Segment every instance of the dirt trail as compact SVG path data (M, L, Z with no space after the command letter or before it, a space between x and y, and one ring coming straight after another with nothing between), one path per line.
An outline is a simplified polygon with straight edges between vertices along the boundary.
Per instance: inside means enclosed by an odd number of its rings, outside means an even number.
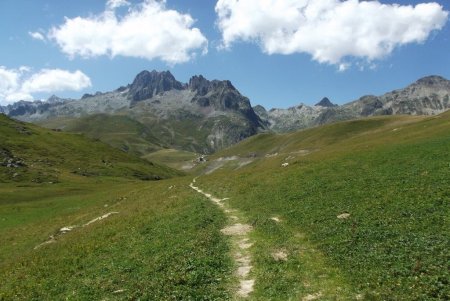
M91 224L104 219L114 214L118 214L120 212L110 212L103 215L93 219L90 221L80 226L78 225L70 226L66 226L59 229L59 231L52 235L50 235L49 239L42 243L34 247L34 249L37 249L47 244L53 243L56 242L59 237L77 228L80 228L85 227Z
M189 186L199 193L205 196L221 208L228 217L230 224L221 230L224 235L231 236L233 254L232 255L236 264L236 275L239 281L239 287L236 293L237 297L244 298L248 297L253 290L255 280L250 278L250 274L252 267L251 263L252 261L250 250L249 250L252 245L248 234L253 230L252 226L241 222L241 219L235 214L237 210L230 208L224 201L228 200L229 198L218 199L210 194L203 191L198 187L194 185L196 181L195 178Z

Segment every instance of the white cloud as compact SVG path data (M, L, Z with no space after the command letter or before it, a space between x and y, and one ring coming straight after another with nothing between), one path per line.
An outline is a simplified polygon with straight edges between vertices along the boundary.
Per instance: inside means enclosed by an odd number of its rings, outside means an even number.
M119 56L136 57L150 60L160 59L171 64L186 62L190 60L198 53L206 53L208 41L198 28L192 28L195 20L189 15L165 8L165 1L147 0L139 5L130 6L128 12L123 16L118 16L114 10L117 7L130 4L126 1L118 0L108 0L106 11L99 15L85 18L81 17L67 18L63 24L50 30L48 37L56 42L64 53L71 57L80 56L84 58L88 58L106 55L112 57Z
M36 40L45 41L45 39L44 35L39 32L28 32L31 37Z
M7 69L6 67L0 66L0 104L6 104L21 100L30 100L34 99L32 94L41 92L48 93L52 93L64 91L78 91L91 86L91 81L89 77L82 72L78 70L74 72L58 69L43 69L36 73L31 74L31 70L29 67L23 66L17 69Z
M336 64L341 72L349 67L346 58L353 57L369 61L380 59L390 54L396 47L410 43L422 43L427 39L432 31L441 29L448 20L448 12L443 10L442 6L436 3L419 4L415 6L392 4L382 4L378 1L340 0L218 0L215 9L218 16L217 23L222 35L222 47L228 48L237 41L241 41L258 43L265 54L280 54L309 53L315 61L322 63Z

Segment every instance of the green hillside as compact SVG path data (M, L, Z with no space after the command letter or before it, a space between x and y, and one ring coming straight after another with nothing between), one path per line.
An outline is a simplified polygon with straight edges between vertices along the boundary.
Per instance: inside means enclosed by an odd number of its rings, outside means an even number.
M226 168L198 179L200 187L219 198L227 197L229 205L242 213L255 228L253 235L254 275L256 279L254 300L297 300L309 295L321 300L446 300L450 299L448 260L450 218L450 112L434 117L384 117L339 123L285 135L265 134L253 137L215 155L216 159L227 157L253 157L253 163L234 171ZM283 250L287 257L286 261L275 260L271 254L277 250ZM273 222L274 216L282 222Z
M41 128L33 125L12 120L0 114L0 162L0 182L32 182L36 183L49 182L56 183L62 181L70 181L83 177L116 177L135 178L147 180L167 178L179 174L172 169L145 161L115 149L101 142L86 138L80 135L58 132Z
M77 118L55 118L38 123L48 128L60 128L65 131L83 134L91 138L100 140L116 148L130 153L134 155L141 156L155 151L161 149L161 141L156 137L151 128L144 125L136 120L124 115L93 114L85 117Z

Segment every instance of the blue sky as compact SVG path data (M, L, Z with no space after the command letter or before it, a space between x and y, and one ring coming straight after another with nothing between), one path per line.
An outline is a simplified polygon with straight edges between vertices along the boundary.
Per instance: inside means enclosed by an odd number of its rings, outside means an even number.
M424 76L435 74L450 78L450 27L447 13L450 9L449 1L434 1L434 5L418 5L427 1L388 1L372 2L371 6L360 1L317 0L317 7L306 7L303 0L245 0L196 1L174 0L161 1L89 0L54 0L50 1L20 0L1 0L0 8L0 105L24 98L44 99L53 94L63 97L79 98L85 93L112 90L131 82L136 74L143 70L170 70L179 81L187 82L192 75L201 74L210 79L229 79L254 105L261 104L268 108L293 106L300 103L313 104L326 96L336 103L342 104L368 94L378 95L407 85ZM303 11L304 15L296 14L301 9L318 9L319 16ZM107 36L114 36L114 42Z

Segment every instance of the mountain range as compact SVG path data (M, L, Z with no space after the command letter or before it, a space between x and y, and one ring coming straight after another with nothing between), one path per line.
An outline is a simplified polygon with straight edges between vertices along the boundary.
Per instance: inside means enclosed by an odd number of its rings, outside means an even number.
M440 113L449 109L450 82L441 76L430 76L422 78L405 88L393 91L380 96L367 95L343 105L335 105L326 97L313 106L302 104L286 109L266 109L259 105L252 107L249 99L241 94L228 80L209 80L200 75L192 76L188 83L181 83L168 71L159 72L154 70L140 72L130 84L106 93L85 94L81 99L64 99L53 96L46 101L22 101L0 108L0 112L18 120L32 122L50 128L82 133L92 138L99 139L113 146L141 156L163 148L183 149L200 153L210 153L237 143L241 140L263 131L286 132L312 127L333 122L360 118L369 116L406 114L411 115L431 115Z
M371 116L386 115L433 115L441 113L450 108L449 96L450 92L450 81L440 76L429 76L420 79L405 88L392 91L381 96L367 95L356 100L339 106L332 103L328 98L324 98L314 106L310 106L303 104L285 109L272 109L268 111L262 106L255 106L254 109L266 125L272 130L276 132L286 132L320 125L338 121L348 120Z

